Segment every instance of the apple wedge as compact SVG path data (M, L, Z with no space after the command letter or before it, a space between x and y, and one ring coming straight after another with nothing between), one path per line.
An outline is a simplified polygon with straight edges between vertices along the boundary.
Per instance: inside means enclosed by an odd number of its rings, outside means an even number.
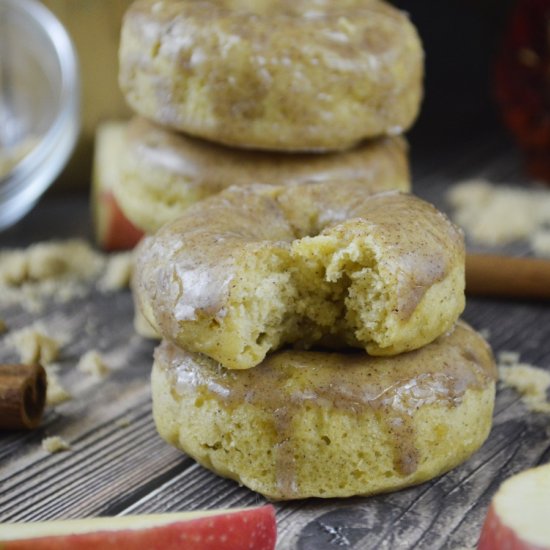
M142 231L133 224L125 215L121 209L112 191L115 181L120 175L120 164L124 156L125 135L127 122L109 121L100 124L96 132L94 160L92 180L92 191L91 198L95 235L98 246L108 251L132 249L143 236Z
M0 550L170 550L174 549L197 550L273 550L275 546L276 528L274 508L269 504L262 507L152 515L125 516L17 524L0 524Z
M140 241L144 233L130 222L120 208L112 192L103 191L97 197L97 202L94 207L96 224L96 242L103 250L110 251L130 250Z
M510 478L503 483L492 500L482 530L478 545L478 550L550 550L550 464L524 471Z

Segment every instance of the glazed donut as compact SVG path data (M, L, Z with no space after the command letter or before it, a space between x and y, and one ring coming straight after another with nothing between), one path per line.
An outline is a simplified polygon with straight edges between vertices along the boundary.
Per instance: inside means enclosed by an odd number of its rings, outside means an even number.
M406 142L401 138L382 138L338 154L289 154L258 152L231 149L171 132L141 118L137 118L130 122L126 132L124 160L114 190L117 201L128 218L146 233L153 233L165 223L174 219L188 206L233 185L255 183L293 185L329 180L348 181L362 181L368 191L381 191L391 189L408 191L410 187Z
M272 150L334 150L347 148L365 138L400 134L411 126L418 113L422 93L423 53L418 35L406 15L389 5L375 0L204 0L140 0L132 5L124 18L121 35L119 83L129 104L138 113L165 126L227 145Z
M490 431L495 391L496 368L489 348L483 339L464 323L458 323L455 330L419 350L387 358L373 358L361 352L344 354L292 351L275 352L257 367L246 371L230 371L203 355L188 353L164 341L156 351L152 377L153 411L158 431L167 442L183 450L204 466L273 499L362 495L393 490L428 480L462 463L482 444Z
M232 369L252 368L263 360L267 352L288 343L307 348L315 343L337 349L346 346L364 348L372 355L390 355L424 346L451 327L464 307L464 246L462 232L434 207L414 196L393 192L370 195L361 182L331 182L297 187L259 186L232 187L187 209L182 216L145 240L140 247L134 275L138 305L145 316L162 336L190 351L204 353Z

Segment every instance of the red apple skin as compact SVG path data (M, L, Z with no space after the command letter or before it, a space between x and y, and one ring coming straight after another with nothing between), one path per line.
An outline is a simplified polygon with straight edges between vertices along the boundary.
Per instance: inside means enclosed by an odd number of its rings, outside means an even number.
M156 527L142 529L113 531L101 531L83 534L51 536L24 540L0 541L0 550L183 550L274 550L276 540L276 526L274 509L270 504L259 508L187 520L182 520Z
M544 547L527 542L518 537L516 533L502 522L495 510L492 504L489 508L482 530L478 544L478 550L550 550L550 544Z
M99 195L96 208L102 211L97 212L98 226L98 243L100 247L107 251L116 251L132 249L140 240L143 236L143 232L133 224L128 219L122 211L112 192L108 191L102 191Z

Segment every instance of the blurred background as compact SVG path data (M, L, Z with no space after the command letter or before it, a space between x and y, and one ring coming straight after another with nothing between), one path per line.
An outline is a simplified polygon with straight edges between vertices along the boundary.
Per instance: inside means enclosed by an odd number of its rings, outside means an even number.
M420 117L409 135L412 145L420 147L444 147L487 134L503 133L503 126L495 103L494 67L500 51L504 31L514 0L448 0L444 2L433 0L395 0L394 4L408 13L417 27L425 48L425 96Z
M89 186L92 164L94 136L97 125L102 121L129 117L131 113L127 107L118 86L118 48L122 16L133 0L42 0L44 4L58 17L68 31L76 48L80 64L81 78L81 135L71 160L53 189L78 188Z

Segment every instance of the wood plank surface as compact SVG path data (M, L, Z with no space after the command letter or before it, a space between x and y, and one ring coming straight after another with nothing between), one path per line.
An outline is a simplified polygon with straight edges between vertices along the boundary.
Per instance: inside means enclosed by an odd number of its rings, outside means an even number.
M102 293L92 289L87 295L62 305L51 302L41 314L31 314L16 306L0 309L0 315L13 331L39 320L67 337L60 358L60 378L74 398L47 411L42 427L34 432L0 432L0 522L242 506L263 503L266 499L231 481L217 477L163 442L156 433L151 416L149 381L153 343L135 335L132 326L132 306L130 292ZM474 546L490 499L503 479L530 466L550 461L550 415L530 413L514 390L499 387L492 433L483 447L469 461L447 474L422 485L390 494L367 498L314 499L276 504L280 549L316 550L342 548L357 549L457 548ZM464 318L476 328L486 330L495 352L519 351L522 360L550 370L550 308L548 302L510 301L477 298L469 300ZM498 139L470 144L466 149L418 158L415 167L415 190L420 195L444 207L444 189L461 178L480 176L499 181L520 182L518 158ZM54 197L43 202L18 226L0 235L0 246L24 246L39 240L91 235L85 197ZM99 381L74 369L81 355L92 348L101 351L112 372ZM42 438L57 434L70 442L71 451L48 455L41 447ZM0 337L0 362L16 358L5 337ZM521 254L526 250L519 245L509 249Z

